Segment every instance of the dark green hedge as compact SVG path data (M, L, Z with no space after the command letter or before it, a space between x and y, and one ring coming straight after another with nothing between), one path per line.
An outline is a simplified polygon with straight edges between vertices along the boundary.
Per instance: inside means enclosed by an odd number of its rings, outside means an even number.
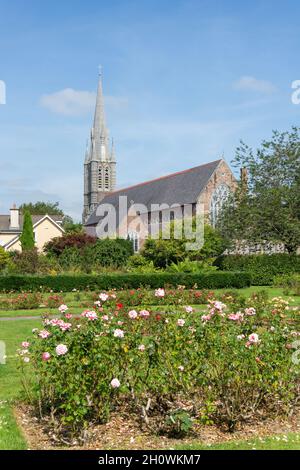
M300 272L300 255L278 254L274 254L272 255L237 255L221 256L214 262L221 270L228 271L239 271L243 272L245 271L251 274L251 281L253 285L272 285L274 277L281 274L298 273Z
M214 272L209 274L169 273L130 274L76 275L41 276L17 275L0 277L0 291L4 292L13 291L41 291L66 292L74 289L81 290L87 289L94 290L117 288L116 289L145 287L156 288L170 285L174 287L181 285L191 288L195 285L199 288L206 288L210 289L223 288L240 288L250 286L251 278L248 273L230 272Z

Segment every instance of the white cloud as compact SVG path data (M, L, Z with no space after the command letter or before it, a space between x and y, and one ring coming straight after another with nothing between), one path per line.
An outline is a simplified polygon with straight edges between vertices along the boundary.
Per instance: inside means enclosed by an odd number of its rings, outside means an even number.
M238 90L249 91L254 91L267 94L273 93L277 91L277 87L271 82L269 81L256 79L255 77L249 76L243 76L233 84L234 88Z
M71 88L67 88L51 94L46 94L41 97L40 102L41 105L54 113L72 116L78 116L93 112L96 99L96 95L94 92L75 90ZM119 111L119 110L128 106L128 99L124 97L110 96L105 96L105 101L108 109Z
M95 104L95 93L87 91L83 91L75 90L71 88L67 88L60 91L50 94L42 96L40 100L40 104L44 107L48 109L52 112L60 114L73 116L77 116L91 112Z

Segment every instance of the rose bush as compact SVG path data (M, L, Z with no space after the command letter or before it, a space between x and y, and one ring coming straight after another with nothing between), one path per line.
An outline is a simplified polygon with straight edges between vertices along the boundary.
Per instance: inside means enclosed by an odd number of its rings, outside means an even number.
M294 409L299 398L299 366L293 363L290 345L299 334L290 316L285 315L287 305L275 299L276 309L270 300L265 306L264 315L259 315L249 299L240 308L235 310L221 301L211 298L202 313L176 299L172 313L154 312L144 308L140 310L122 302L116 294L103 292L91 307L78 316L72 314L65 304L61 309L64 318L45 319L41 328L33 330L33 337L23 342L19 351L26 388L40 413L49 414L60 430L73 434L87 429L91 423L108 421L111 411L127 407L158 433L170 429L170 416L188 415L197 422L226 424L231 432L238 423L278 413L290 413ZM150 294L162 302L169 294L161 289ZM139 292L132 292L132 296L138 296Z

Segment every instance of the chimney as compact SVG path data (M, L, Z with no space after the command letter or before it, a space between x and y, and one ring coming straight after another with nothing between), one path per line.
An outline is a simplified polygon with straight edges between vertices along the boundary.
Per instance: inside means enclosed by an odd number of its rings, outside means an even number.
M19 217L19 210L16 206L16 204L13 204L12 208L10 210L10 229L14 229L17 230L20 228Z

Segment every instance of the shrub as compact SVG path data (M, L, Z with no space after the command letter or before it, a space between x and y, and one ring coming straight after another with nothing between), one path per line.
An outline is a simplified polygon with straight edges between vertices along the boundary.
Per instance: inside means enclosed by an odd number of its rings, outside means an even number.
M50 296L46 298L46 299L44 302L48 308L57 308L61 305L63 304L63 297L60 295L54 295L54 294Z
M249 274L245 272L241 273L237 272L213 272L209 274L181 273L152 273L136 274L132 273L124 274L115 274L93 275L83 274L79 275L35 276L22 276L18 275L0 276L0 291L4 292L15 291L37 291L69 292L75 289L80 290L106 290L114 288L117 289L146 287L157 288L164 286L184 286L187 288L191 288L195 287L207 289L228 288L241 288L250 286L251 278Z
M41 305L42 301L41 295L38 293L23 293L16 296L9 298L0 299L0 309L11 310L25 310L36 309Z
M186 247L186 243L194 241L185 238L184 233L181 239L174 238L174 230L178 221L175 221L170 224L170 239L161 237L158 239L154 239L148 238L145 242L140 254L149 261L152 261L155 267L164 268L173 263L176 264L186 259L187 255ZM189 251L189 256L191 260L208 261L223 253L227 246L224 240L218 231L209 225L204 225L204 243L200 250ZM192 225L195 231L195 218ZM178 228L179 230L181 227L181 223Z
M133 241L119 238L115 239L107 239L98 239L96 243L92 246L87 247L84 251L84 257L88 265L103 267L114 267L118 268L126 265L128 261L129 257L133 255L133 247L132 242Z
M57 237L48 242L44 248L44 251L49 254L57 256L60 256L66 248L73 248L82 249L89 245L95 244L98 238L90 236L85 233L75 233L73 232L65 234L61 237Z
M9 264L10 260L10 256L8 252L7 253L1 245L0 248L0 271L4 270Z
M82 254L80 250L76 247L66 247L63 251L59 257L59 261L58 261L61 268L65 271L80 271L82 266Z
M283 293L286 295L290 295L290 294L298 296L300 296L300 274L288 274L283 275L275 276L274 281L274 285L278 287L282 287L283 289Z
M13 264L12 271L21 274L34 274L38 272L39 262L39 257L36 247L30 250L28 249L24 251L20 252L14 252L12 256Z
M219 301L209 301L205 315L185 310L182 305L170 313L157 315L144 309L139 312L133 311L121 304L116 296L101 293L97 310L86 310L79 318L67 316L63 319L45 319L40 329L35 329L32 336L19 352L27 391L31 390L32 380L37 392L32 401L40 412L50 415L64 436L87 432L90 424L108 421L112 410L127 410L139 417L154 430L177 436L185 435L191 428L192 420L225 424L229 431L234 431L237 424L282 413L287 415L297 407L299 380L299 367L293 360L293 351L289 351L294 338L299 335L290 321L286 321L283 314L287 306L276 301L276 310L271 303L266 306L263 317L258 317L250 302L235 312Z
M136 273L150 273L159 272L160 270L161 269L155 267L153 261L148 261L146 258L139 254L135 254L128 258L127 267L128 271Z
M185 259L187 260L182 261L177 264L173 263L169 266L166 269L167 272L172 272L177 273L175 272L197 273L212 272L217 270L217 267L213 266L209 263L204 261L190 261L189 259Z
M217 259L214 264L224 271L246 271L251 274L252 285L273 285L273 280L276 275L292 273L300 273L300 255L280 254L273 254L271 255L234 255L222 256Z

